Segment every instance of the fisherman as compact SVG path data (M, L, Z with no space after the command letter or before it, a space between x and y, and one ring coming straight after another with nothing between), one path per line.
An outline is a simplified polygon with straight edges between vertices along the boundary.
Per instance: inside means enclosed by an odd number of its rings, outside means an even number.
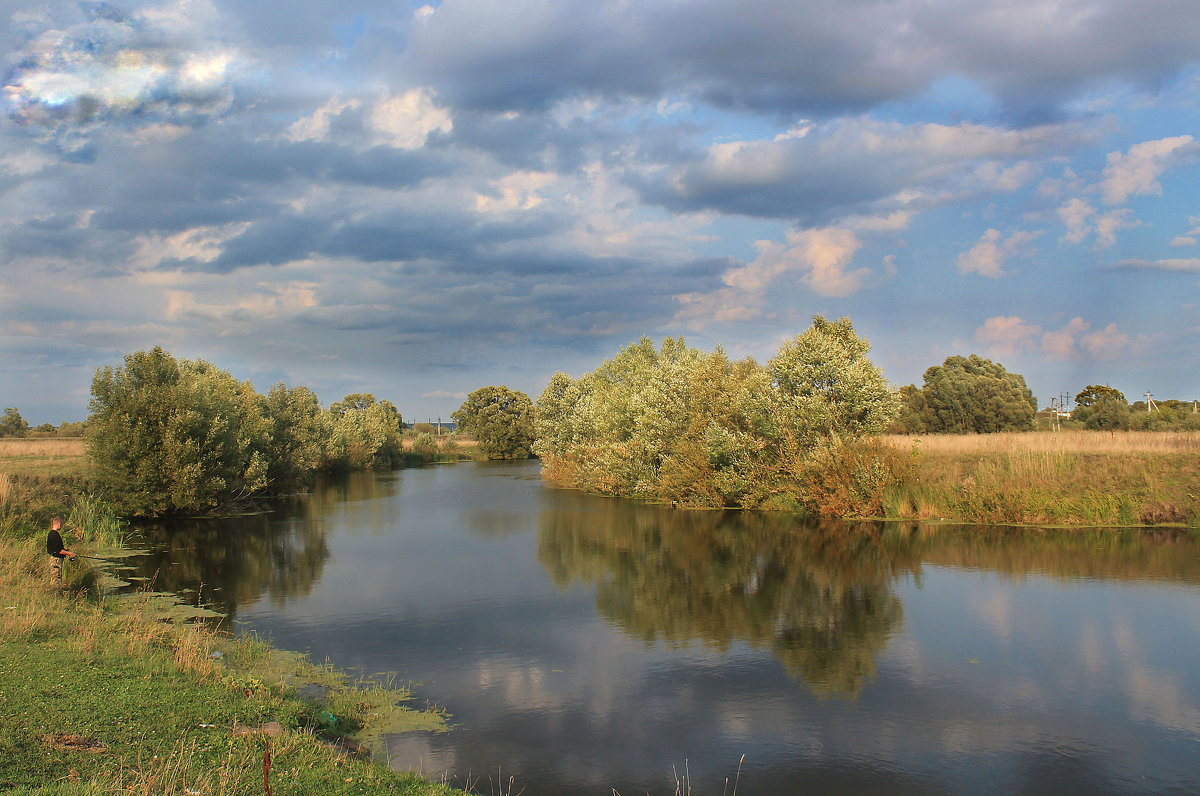
M64 522L61 517L56 516L51 520L50 529L47 538L47 551L50 557L50 579L52 585L60 586L64 583L63 570L63 558L75 559L76 554L65 547L60 531Z

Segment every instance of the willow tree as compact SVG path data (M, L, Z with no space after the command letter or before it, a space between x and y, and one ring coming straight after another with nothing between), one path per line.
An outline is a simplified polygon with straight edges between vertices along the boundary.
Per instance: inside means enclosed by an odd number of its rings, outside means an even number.
M765 368L751 359L732 361L723 350L708 352L688 347L681 338L668 338L658 347L645 337L579 380L557 373L538 399L535 452L543 459L545 477L557 483L597 493L641 498L687 506L763 506L796 489L809 456L819 448L829 449L883 429L895 413L899 400L866 356L870 344L857 336L846 318L831 322L816 315L812 327L785 344Z
M106 486L120 510L137 515L205 511L264 493L268 485L268 446L271 434L265 403L249 382L243 382L203 360L178 360L159 347L125 356L123 367L99 369L94 376L86 437L98 480Z

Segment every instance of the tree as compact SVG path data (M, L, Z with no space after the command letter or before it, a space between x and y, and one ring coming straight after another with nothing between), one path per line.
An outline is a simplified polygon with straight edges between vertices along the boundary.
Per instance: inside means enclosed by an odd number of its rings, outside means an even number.
M1024 431L1032 428L1037 405L1021 374L1010 373L1001 365L974 354L968 357L950 356L943 364L926 369L922 391L926 405L923 415L928 432L987 433L1005 431Z
M926 432L925 414L927 407L924 394L921 389L912 384L900 388L899 393L901 403L899 413L888 429L888 433L901 434L918 434Z
M522 392L509 389L505 386L488 386L472 392L452 417L459 430L473 437L479 444L479 449L490 459L525 459L531 455L534 438L534 407L528 396Z
M1075 396L1076 407L1072 414L1072 420L1083 424L1087 429L1106 430L1128 429L1130 423L1130 407L1123 393L1108 386L1090 385Z
M831 322L816 314L810 328L783 345L768 365L777 393L795 414L795 418L808 434L839 440L881 432L896 416L900 405L899 395L889 387L882 373L866 356L870 349L870 343L856 334L848 318L843 317Z
M98 369L94 377L86 437L98 480L107 487L119 510L138 515L204 511L236 502L264 492L268 484L266 447L270 432L263 401L248 382L238 382L231 375L202 360L178 360L158 347L126 356L123 367Z
M402 438L403 420L395 406L387 400L378 400L370 393L347 395L342 401L333 403L330 408L331 425L325 451L325 468L336 470L369 468L378 469L388 468L399 464L403 458Z
M331 421L323 410L315 393L304 387L288 388L281 382L271 388L266 398L265 408L270 424L267 479L272 491L285 491L294 489L308 482L314 472L324 464L326 441L330 434Z
M29 429L29 425L22 417L16 407L7 407L4 411L2 418L0 418L0 437L23 437L27 435Z
M750 358L734 362L721 350L706 352L686 346L682 339L667 338L658 349L648 338L622 348L616 356L577 380L556 373L538 400L536 453L543 459L543 476L556 483L594 493L633 497L685 506L798 507L803 498L803 475L817 455L884 428L894 416L900 399L866 356L870 344L857 336L847 318L832 322L816 315L810 328L785 344L765 368Z

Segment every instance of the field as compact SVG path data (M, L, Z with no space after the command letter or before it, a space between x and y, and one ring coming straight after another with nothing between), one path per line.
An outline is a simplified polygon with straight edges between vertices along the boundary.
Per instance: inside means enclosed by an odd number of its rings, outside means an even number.
M0 438L0 474L46 477L51 476L87 476L89 468L84 439L77 437L61 438Z
M1127 432L1073 431L969 435L890 436L884 439L900 451L915 451L916 475L894 490L885 504L885 515L902 518L987 523L1089 526L1172 525L1200 526L1200 432Z
M1136 432L1063 431L1047 432L1002 433L975 435L892 435L883 438L902 449L907 450L916 442L920 450L933 456L978 455L1012 455L1018 453L1032 455L1076 454L1099 455L1113 455L1183 453L1200 453L1200 432Z

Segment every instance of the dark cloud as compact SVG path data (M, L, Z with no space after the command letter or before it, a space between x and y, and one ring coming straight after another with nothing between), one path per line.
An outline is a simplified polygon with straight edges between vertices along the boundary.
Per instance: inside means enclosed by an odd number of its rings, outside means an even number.
M1071 148L1082 139L1070 128L1051 126L1014 131L976 125L886 124L863 118L801 129L776 139L718 144L671 171L655 170L627 177L645 199L677 211L712 210L755 217L793 219L807 225L822 223L850 214L867 214L922 208L980 190L1009 189L1020 182L1020 173L1003 171L1026 158L1039 158ZM993 166L979 174L981 163Z
M1060 4L1027 0L999 5L907 0L857 0L835 4L766 0L733 4L719 0L682 3L603 4L578 0L545 0L517 5L468 0L446 4L415 27L402 65L457 105L494 110L546 109L561 100L577 96L654 98L688 96L719 108L786 116L842 114L913 96L946 74L963 75L990 89L1012 113L1029 115L1110 80L1151 84L1196 61L1200 50L1200 26L1180 23L1195 17L1193 0L1155 0L1134 4L1113 0Z

